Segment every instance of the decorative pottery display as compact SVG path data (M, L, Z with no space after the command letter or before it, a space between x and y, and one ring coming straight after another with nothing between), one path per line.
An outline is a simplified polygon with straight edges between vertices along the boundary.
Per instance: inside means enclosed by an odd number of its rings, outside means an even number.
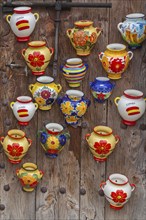
M146 24L145 15L141 13L131 13L133 14L129 14L126 16L126 20L124 22L120 22L117 27L121 34L124 40L129 44L129 48L134 49L139 48L141 47L141 43L146 39Z
M44 110L50 110L53 104L57 98L58 97L58 93L60 92L62 88L60 84L55 84L53 78L48 76L41 76L37 78L37 82L35 84L31 84L29 85L29 89L33 96L33 97L38 104L39 108L39 109Z
M0 137L0 141L3 147L5 153L11 163L15 164L20 163L22 159L26 154L32 142L31 139L25 137L25 133L21 130L15 129L11 129L13 130L9 130L7 136L5 137Z
M72 44L72 45L75 49L77 53L77 55L82 56L86 56L90 54L91 50L97 41L97 39L101 33L101 28L95 27L93 27L93 21L85 20L79 20L81 21L77 21L74 23L75 27L67 30L67 35L69 38Z
M66 64L61 66L61 69L65 78L69 84L70 87L79 87L81 82L85 76L86 72L88 68L88 65L87 64L83 64L82 59L78 58L71 58L66 60Z
M86 134L86 140L89 146L89 148L91 152L93 155L95 161L103 162L106 161L107 157L112 153L116 145L119 141L120 140L119 136L115 135L113 135L113 132L111 128L106 126L96 126L91 134Z
M69 138L70 138L70 134L67 132L62 131L64 130L64 129L62 125L55 123L50 123L46 125L46 131L42 131L41 133L40 140L42 146L45 151L46 156L52 158L56 158L60 152L61 152L64 147L64 146Z
M44 174L44 172L40 170L38 170L38 168L36 164L32 163L27 162L29 163L24 163L22 166L22 168L16 170L16 174L18 177L22 186L24 191L28 192L32 192L38 184L42 178Z
M18 121L18 122L20 125L24 125L24 126L28 125L30 120L31 120L34 115L35 112L38 108L38 104L32 102L32 98L28 96L20 96L16 98L18 99L17 100L16 102L12 102L10 103L10 107L11 107L15 116Z
M39 20L39 16L38 13L36 13L32 14L31 11L32 10L31 7L21 6L23 7L17 7L13 9L13 15L8 15L7 14L6 19L15 35L16 35L17 39L17 41L24 42L29 40L30 36L34 29L37 21Z
M73 126L78 124L79 118L80 120L85 113L86 113L87 109L90 104L90 100L84 97L84 93L82 91L76 90L68 90L67 89L66 94L64 97L60 97L58 98L58 102L60 106L60 108L65 117L66 123Z
M129 62L132 58L133 56L133 52L129 51L127 53L126 48L126 46L122 44L116 43L111 44L107 45L107 49L103 52L99 53L99 58L101 62L103 67L107 73L109 78L112 79L119 79L122 77L122 73L127 69Z
M114 101L118 109L118 111L123 120L122 121L124 124L133 126L134 125L135 125L137 120L144 114L146 107L146 102L145 104L146 99L143 98L143 93L140 91L132 89L126 89L121 97L116 97Z
M111 174L106 182L102 182L100 185L100 186L104 193L105 197L109 202L110 203L110 207L116 210L119 210L123 208L124 204L128 202L129 198L131 197L131 193L134 191L135 187L135 185L134 184L130 184L128 178L124 175L117 173L113 173L115 174Z
M50 47L49 49L46 45L46 42L42 41L31 41L33 42L29 42L28 45L29 47L27 49L23 49L22 51L22 55L24 58L28 66L32 71L32 74L35 75L43 75L45 72L45 70L50 62L50 60L54 52L54 49Z
M90 82L90 85L91 91L93 95L93 96L97 102L102 103L109 98L112 93L113 89L115 86L115 84L110 82L109 78L105 77L96 77L96 79L92 82Z

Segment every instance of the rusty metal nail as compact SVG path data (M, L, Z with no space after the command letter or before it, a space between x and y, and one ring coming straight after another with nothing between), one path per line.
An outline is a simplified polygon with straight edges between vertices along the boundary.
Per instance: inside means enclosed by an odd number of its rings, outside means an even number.
M146 124L141 124L139 128L141 129L139 130L146 130Z
M127 125L126 125L121 122L120 127L123 129L127 129Z
M104 196L104 192L101 188L98 192L98 193L100 196Z
M62 186L59 190L59 191L61 194L65 194L66 193L66 189L63 187Z
M3 169L5 168L5 163L3 162L0 163L0 168Z
M88 123L86 122L82 122L81 127L83 128L87 128L88 127Z
M1 204L0 205L0 209L2 212L5 208L5 205Z
M10 189L10 188L9 184L5 185L4 184L4 189L5 191L9 191Z
M6 125L9 126L11 125L11 121L8 119L6 119L5 122Z
M83 187L81 190L80 188L80 193L81 195L85 195L86 193L86 191Z
M42 193L46 193L47 192L47 188L45 187L41 187L41 191Z

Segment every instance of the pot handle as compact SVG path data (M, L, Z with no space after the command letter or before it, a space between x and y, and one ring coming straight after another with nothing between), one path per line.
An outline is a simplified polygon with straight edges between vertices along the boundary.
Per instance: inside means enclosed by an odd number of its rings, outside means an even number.
M116 144L120 141L120 137L117 135L115 135L116 143Z
M71 30L73 29L67 29L66 33L69 38L70 38Z
M62 89L62 86L59 84L57 84L58 91L59 93Z
M32 140L28 138L27 139L29 143L28 147L29 146L30 147L32 143Z
M37 13L32 14L34 15L36 22L39 20L39 14Z
M18 177L20 169L16 169L16 174Z
M51 57L52 56L54 52L54 48L50 47L51 48L48 48L50 52Z
M36 103L34 103L36 111L38 108L38 104Z
M132 51L128 51L129 59L131 60L133 57L133 52Z
M10 15L10 14L6 16L6 20L10 25L10 20L12 15Z
M32 94L32 89L33 91L34 84L30 84L29 86L29 90Z
M114 100L116 106L118 106L118 102L116 101L120 100L121 97L116 97Z
M103 30L102 28L96 27L95 28L97 33L97 37L100 35Z
M10 105L11 109L13 109L13 107L15 103L16 102L11 102Z
M41 170L39 170L41 177L42 178L44 174L45 173Z
M3 146L4 137L0 137L0 142Z
M101 182L100 187L103 191L104 189L105 184L106 186L106 182Z
M146 98L143 99L146 101Z
M121 25L124 23L120 22L117 26L118 30L121 32L122 32L121 27Z
M102 61L102 57L103 59L104 52L100 52L98 56L99 56L100 61Z
M136 186L135 184L130 184L131 188L132 188L131 191L133 192L135 190Z
M90 135L89 133L85 135L85 138L88 143L88 140L91 135L91 133Z
M86 68L87 71L89 66L87 63L84 64Z
M25 57L25 53L26 49L22 49L21 52L22 56Z

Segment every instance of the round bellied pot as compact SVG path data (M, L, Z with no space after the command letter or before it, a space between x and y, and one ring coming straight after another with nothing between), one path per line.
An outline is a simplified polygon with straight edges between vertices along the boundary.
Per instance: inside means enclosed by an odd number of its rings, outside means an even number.
M46 45L46 42L42 41L31 41L33 42L29 42L28 45L29 47L27 49L23 49L22 51L22 55L24 58L28 66L32 71L32 74L37 76L42 75L45 73L45 70L50 62L50 60L54 52L54 49L50 47L49 49Z
M45 155L50 158L56 158L60 152L61 152L64 147L64 146L69 138L70 138L70 134L67 132L62 131L64 130L64 129L62 125L55 123L50 123L46 125L46 131L41 131L40 141L42 146L45 151Z
M22 186L24 191L29 192L35 191L34 190L35 188L38 184L42 178L44 174L44 172L40 170L39 171L37 165L33 163L27 162L22 165L22 168L16 170L16 174L18 177Z
M58 99L58 103L60 106L60 108L65 117L66 123L73 126L76 125L78 125L78 122L86 112L90 104L90 100L84 97L84 93L82 91L76 90L67 90L65 96L63 97L59 97Z
M28 125L30 120L31 120L34 115L35 112L38 108L38 104L32 102L32 98L28 96L20 96L16 98L18 99L17 100L16 102L12 102L10 103L10 107L11 107L15 116L18 121L19 124L24 126Z
M27 138L26 139L25 133L21 130L15 129L11 129L13 130L9 130L7 136L5 137L0 137L0 141L3 147L5 153L11 163L15 164L20 163L22 159L26 154L32 142L31 139Z
M90 82L90 86L92 94L95 99L98 103L102 103L109 98L112 93L114 86L115 88L115 83L112 83L109 78L105 77L96 77L96 79L92 82Z
M89 148L91 152L93 155L95 161L102 162L106 161L107 157L112 153L116 145L119 141L119 136L115 135L113 135L113 132L111 128L106 126L96 126L91 134L86 134L86 140L89 146Z
M129 62L132 58L133 56L133 52L129 51L127 53L126 48L126 46L122 44L116 43L112 43L114 44L109 44L104 52L99 53L99 58L101 62L103 67L107 73L109 78L114 80L119 79L122 77L122 73L126 70L129 64Z
M75 27L67 30L67 35L69 38L71 42L73 47L75 48L77 55L82 56L86 56L90 54L91 50L97 41L97 39L101 33L101 28L95 27L93 27L93 21L85 20L79 20L81 21L77 21L74 23Z
M140 91L132 89L126 89L121 97L116 97L114 101L118 109L118 111L123 120L122 121L124 124L133 126L135 125L137 120L144 114L146 107L146 102L145 104L146 98L143 98L143 93Z
M28 41L30 37L30 36L34 29L37 21L38 21L39 17L38 13L31 13L32 10L31 7L21 6L23 7L17 7L13 9L13 15L8 15L7 14L6 19L15 35L16 35L17 39L17 41L22 42Z
M131 193L134 191L135 187L135 185L134 184L130 184L128 178L124 175L117 173L113 173L115 174L111 174L106 182L102 182L100 185L100 187L103 191L106 199L107 199L110 204L110 207L116 210L119 210L123 208L124 204L128 202L129 198L131 197Z
M117 27L121 34L124 40L129 44L129 48L134 49L140 48L142 43L146 38L146 24L145 15L141 13L134 13L126 15L126 20L124 22L120 22Z
M58 97L58 93L60 92L62 88L60 84L55 84L54 82L54 78L47 76L41 76L37 78L37 82L35 84L31 84L29 85L29 89L33 96L33 97L38 104L39 108L39 109L44 110L50 110L53 104L57 98Z

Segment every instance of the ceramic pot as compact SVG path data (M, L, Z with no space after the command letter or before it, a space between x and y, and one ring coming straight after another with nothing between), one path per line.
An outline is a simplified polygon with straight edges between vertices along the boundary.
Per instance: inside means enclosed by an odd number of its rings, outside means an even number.
M23 7L17 7L13 9L13 15L8 15L7 14L6 19L15 35L16 35L17 39L17 41L22 42L28 41L30 37L30 36L34 29L37 21L38 21L39 17L38 13L36 13L32 14L31 11L32 10L31 7L21 6Z
M101 62L103 67L107 73L109 78L114 80L119 79L122 77L122 73L126 70L129 64L129 62L132 58L133 56L133 52L129 51L127 53L126 48L126 46L122 44L116 43L111 44L107 45L107 49L103 52L99 53L99 58Z
M112 93L114 86L115 88L115 83L110 83L112 82L108 79L110 78L104 77L96 77L96 79L92 82L90 82L90 86L91 90L93 96L97 102L102 103L109 98Z
M28 96L20 96L16 98L18 99L17 100L16 102L12 102L10 103L10 107L11 107L15 116L18 121L19 124L24 126L28 125L30 120L31 120L34 115L35 112L38 108L38 104L32 102L32 98Z
M134 184L130 184L128 178L124 175L117 173L113 173L115 174L111 174L106 182L102 182L100 185L100 186L104 193L105 197L110 204L110 207L116 210L119 210L123 208L124 204L128 202L129 198L131 197L131 193L134 191L135 187L135 185Z
M146 24L145 15L140 13L131 13L133 14L129 14L126 16L126 20L124 22L120 22L117 27L121 34L124 40L129 44L129 48L133 49L140 48L142 43L146 38Z
M26 138L25 134L22 130L12 129L13 130L9 130L7 136L5 137L0 137L0 141L3 147L5 153L11 163L15 164L20 163L22 159L26 154L28 150L31 145L32 141L30 140L32 139Z
M27 162L29 163L24 163L22 166L22 168L16 170L16 174L18 177L22 186L24 191L28 192L32 192L38 184L42 178L44 174L43 171L39 170L38 169L37 165L33 163L31 163Z
M143 93L140 91L132 89L126 89L121 97L116 97L114 101L118 109L118 111L123 120L122 121L124 124L133 126L134 125L135 125L137 120L144 114L146 107L146 102L145 104L146 99L143 98Z
M39 109L44 110L50 110L53 104L57 98L58 97L58 93L60 92L62 88L60 84L55 84L53 78L48 76L42 76L37 78L37 82L35 84L31 84L29 85L29 89L33 96L33 97L38 104L39 108Z
M95 161L102 162L106 161L107 157L112 153L116 145L119 141L120 140L119 136L115 135L113 135L113 132L111 128L106 126L96 126L91 134L86 134L86 140L89 146L89 148L91 152L93 155Z
M87 109L88 108L90 104L90 100L84 97L84 93L82 91L76 90L67 90L66 93L67 94L63 97L59 97L58 99L58 103L60 106L60 108L65 117L66 123L73 126L78 124L79 118L80 120L85 113L86 113Z
M93 27L93 21L83 20L79 20L81 21L77 21L74 23L75 27L67 30L67 35L69 38L71 42L73 47L75 48L77 55L82 56L86 56L90 54L91 50L97 41L97 39L101 33L101 29L97 27Z
M41 133L40 140L42 146L45 151L46 156L52 158L56 158L60 152L61 152L64 147L64 146L69 138L70 138L70 134L67 132L62 131L64 130L64 129L62 125L55 123L50 123L46 125L46 131L42 131Z

